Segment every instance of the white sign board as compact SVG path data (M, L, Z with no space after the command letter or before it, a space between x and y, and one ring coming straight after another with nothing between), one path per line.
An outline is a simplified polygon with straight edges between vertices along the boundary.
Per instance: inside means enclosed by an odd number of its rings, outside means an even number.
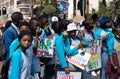
M65 71L57 71L56 79L81 79L81 77L82 73L80 72L74 71L70 71L69 75L68 73L67 75Z
M85 67L87 64L91 56L90 54L82 50L79 50L79 53L71 57L67 57L67 61L76 66L83 70L85 69Z

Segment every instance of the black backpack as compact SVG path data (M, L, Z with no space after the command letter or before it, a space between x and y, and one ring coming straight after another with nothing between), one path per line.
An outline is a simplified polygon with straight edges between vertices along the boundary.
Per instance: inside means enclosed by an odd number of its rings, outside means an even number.
M3 63L1 73L2 79L8 79L8 74L10 62L10 58L3 61Z
M0 38L0 58L3 59L2 57L4 57L5 53L5 49L3 41L3 34Z
M8 79L8 74L10 62L11 58L6 58L8 53L5 51L5 49L3 41L4 33L1 39L0 40L0 44L1 42L0 46L1 48L0 49L2 49L2 51L0 51L0 55L2 55L2 59L5 59L3 62L1 73L2 77L2 79ZM16 37L16 33L12 27L7 28L10 29L14 34L14 40Z

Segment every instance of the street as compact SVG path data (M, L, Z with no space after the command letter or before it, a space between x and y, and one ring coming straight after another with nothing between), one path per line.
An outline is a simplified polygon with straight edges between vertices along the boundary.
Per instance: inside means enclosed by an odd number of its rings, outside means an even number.
M94 78L93 75L91 79L100 79L100 75L99 75L95 77Z

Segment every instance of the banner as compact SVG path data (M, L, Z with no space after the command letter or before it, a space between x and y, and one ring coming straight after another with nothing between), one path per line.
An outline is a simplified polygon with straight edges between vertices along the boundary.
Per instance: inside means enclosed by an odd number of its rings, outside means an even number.
M91 56L90 54L82 50L79 50L79 53L73 56L69 57L67 57L67 61L78 67L83 70L84 70L86 65L87 65L89 60Z
M69 5L68 0L60 0L58 8L60 11L60 12L67 13L68 13L68 7Z
M87 66L86 67L87 72L88 71L95 70L101 68L101 44L102 44L101 40L93 40L89 42L89 47L85 48L84 51L89 52L91 55L91 57L89 61Z
M56 79L81 79L82 72L74 71L70 71L69 75L68 73L67 75L65 71L57 71L56 75Z
M37 53L36 56L41 57L42 56L48 58L53 58L54 47L53 43L53 39L45 38L40 38L39 40Z

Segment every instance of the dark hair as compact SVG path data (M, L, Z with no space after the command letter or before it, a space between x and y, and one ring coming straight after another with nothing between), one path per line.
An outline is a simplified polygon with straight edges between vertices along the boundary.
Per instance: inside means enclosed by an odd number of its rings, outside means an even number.
M33 37L31 33L32 32L26 31L28 30L23 30L23 32L22 30L18 36L18 40L20 41L24 35L29 35L33 41Z
M117 16L116 22L119 24L120 24L120 16Z
M39 20L35 18L31 18L29 22L31 26L35 21L37 21Z
M20 22L19 26L18 24L19 29L23 26L28 26L26 27L30 28L30 24L28 22L24 21Z
M97 14L96 13L92 15L91 18L94 22L98 20L99 18Z
M84 20L82 23L82 25L86 27L86 26L90 25L90 21L88 20Z
M62 20L58 23L60 23L62 30L67 30L67 25L72 22L68 20Z
M23 17L22 13L18 12L14 12L11 17L12 21L14 22L18 22L18 21L23 19Z
M59 22L53 22L51 25L51 26L55 33L60 34L62 32L62 28Z
M120 28L120 25L118 25L114 27L112 31L113 33L114 34L117 30L118 29Z
M33 25L36 21L37 22L37 26L41 27L40 24L36 18L31 18L29 22L30 24L30 28L33 35L35 36L36 32L35 31L37 30L33 29Z

